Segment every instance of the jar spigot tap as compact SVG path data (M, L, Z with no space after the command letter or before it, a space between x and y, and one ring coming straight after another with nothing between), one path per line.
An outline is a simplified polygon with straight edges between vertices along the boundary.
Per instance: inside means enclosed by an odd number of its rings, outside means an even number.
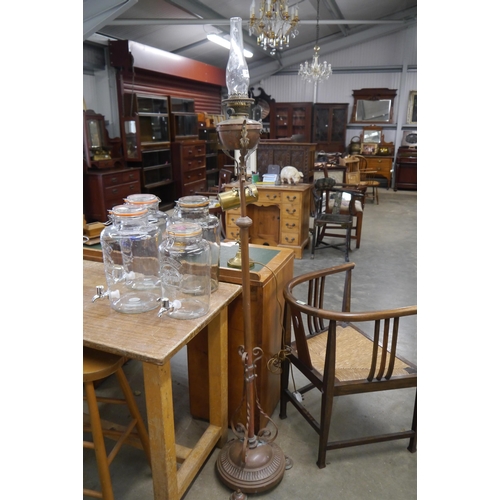
M92 301L93 302L94 302L98 299L102 299L106 297L109 297L109 293L108 292L104 292L104 286L100 285L97 285L96 288L96 295L93 296Z
M161 307L157 315L159 317L160 317L165 313L174 311L175 309L179 309L181 305L179 301L177 300L171 301L167 298L159 298L161 299L157 299L161 302Z

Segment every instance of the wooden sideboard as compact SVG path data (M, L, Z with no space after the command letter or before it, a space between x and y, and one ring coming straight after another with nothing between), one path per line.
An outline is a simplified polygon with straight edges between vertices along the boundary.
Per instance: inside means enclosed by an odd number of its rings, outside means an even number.
M293 166L304 175L303 182L305 183L313 181L316 143L300 143L289 140L269 141L271 140L261 140L257 150L257 171L262 179L263 174L267 173L269 165L279 165L281 169L286 166Z
M247 206L247 216L251 218L253 222L249 230L250 242L254 244L288 248L294 250L296 258L301 259L305 248L309 242L309 232L310 200L312 184L301 183L296 185L283 184L279 185L257 183L258 195L258 201ZM240 215L240 208L226 211L226 240L237 240L239 236L239 229L236 222ZM225 186L226 191L238 186L237 182Z
M254 345L262 348L264 355L257 363L256 374L257 395L263 410L270 418L279 401L280 395L280 376L268 370L267 365L270 358L278 353L281 348L282 329L281 325L284 305L282 290L286 282L293 278L294 262L294 255L292 250L250 244L250 259L256 263L250 271L251 302ZM244 344L243 315L243 299L240 295L228 307L228 333L228 413L230 421L241 402L243 391L243 365L238 354L238 347ZM206 332L201 331L188 345L188 369L190 393L190 410L193 417L197 418L208 419L208 401L209 389L207 352L208 348ZM227 267L227 261L236 254L237 245L223 244L221 250L220 273L220 282L242 284L241 270ZM256 431L266 426L268 420L261 416L256 407L255 418ZM245 405L234 420L246 423Z

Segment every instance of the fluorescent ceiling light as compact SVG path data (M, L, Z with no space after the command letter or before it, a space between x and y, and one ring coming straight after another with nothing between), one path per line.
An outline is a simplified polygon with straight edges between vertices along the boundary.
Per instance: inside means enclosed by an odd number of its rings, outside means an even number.
M230 41L216 34L207 34L207 39L229 50L230 48ZM247 59L253 57L253 53L249 51L246 49L244 49L244 55Z

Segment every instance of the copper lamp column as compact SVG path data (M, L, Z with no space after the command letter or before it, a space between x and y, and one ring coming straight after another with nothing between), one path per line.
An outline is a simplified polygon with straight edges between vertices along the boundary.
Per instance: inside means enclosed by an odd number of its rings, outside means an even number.
M274 440L277 434L277 427L273 437L268 429L264 429L255 435L255 413L257 402L255 388L255 363L262 355L261 347L253 347L253 332L250 287L249 229L253 222L247 215L246 207L247 199L258 196L255 186L249 186L246 181L246 163L249 156L257 147L262 127L262 123L248 118L253 99L248 98L249 73L243 53L243 44L241 18L231 18L231 45L229 59L226 71L226 81L229 97L222 102L226 105L229 118L217 125L217 132L225 153L234 160L228 151L240 150L240 158L238 164L240 216L236 222L240 232L244 337L244 346L240 346L238 351L243 363L245 386L246 412L246 422L236 424L231 421L233 431L238 437L229 441L222 449L217 460L216 468L221 481L227 486L235 490L231 498L246 499L245 493L259 493L274 487L282 480L285 469L285 456ZM223 192L219 197L221 209L235 208L234 204L229 206Z

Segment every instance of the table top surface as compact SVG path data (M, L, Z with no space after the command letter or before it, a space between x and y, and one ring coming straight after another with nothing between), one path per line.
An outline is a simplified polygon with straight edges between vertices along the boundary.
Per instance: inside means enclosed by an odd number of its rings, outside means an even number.
M112 309L107 298L97 300L92 304L92 299L96 292L96 285L106 285L103 263L83 260L83 345L150 363L158 365L162 365L183 347L225 307L241 293L241 286L229 283L219 283L219 289L211 294L209 313L201 317L190 320L173 319L165 315L158 319L157 315L159 308L151 311L137 314L127 314L118 312Z

